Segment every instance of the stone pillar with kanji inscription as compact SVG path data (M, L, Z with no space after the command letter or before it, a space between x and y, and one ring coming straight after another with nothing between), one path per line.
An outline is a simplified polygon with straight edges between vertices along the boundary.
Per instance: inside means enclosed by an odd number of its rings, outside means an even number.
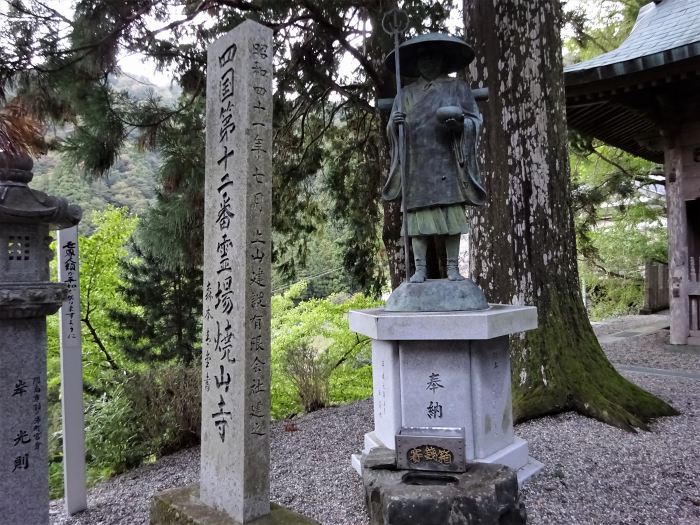
M49 262L53 255L49 247L51 240L48 230L73 226L81 219L81 210L64 200L30 189L33 163L29 157L0 153L0 522L4 525L44 525L49 523L48 444L46 393L47 384L46 357L46 316L55 313L67 296L67 289L64 283L49 282Z
M208 50L207 139L205 197L203 352L202 452L200 493L203 503L222 510L243 524L269 512L270 324L272 93L272 31L248 20L214 43Z
M272 85L273 67L272 30L253 21L245 21L212 44L208 51L207 83L207 108L202 343L202 412L200 485L159 493L152 503L151 524L190 523L196 517L198 523L277 523L313 523L282 508L270 505L269 492L270 432L270 359L271 259Z

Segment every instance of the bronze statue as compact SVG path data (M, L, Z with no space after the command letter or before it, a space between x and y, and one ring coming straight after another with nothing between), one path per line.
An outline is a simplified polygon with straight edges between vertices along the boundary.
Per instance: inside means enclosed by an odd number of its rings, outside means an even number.
M448 75L467 66L474 58L474 50L459 38L441 34L428 34L413 38L400 45L400 75L418 79L401 89L395 100L387 129L391 151L391 165L388 179L381 196L387 200L405 198L404 231L412 241L416 271L410 279L410 283L423 283L426 279L426 254L429 237L444 236L446 249L448 279L452 281L465 280L459 273L458 262L460 235L469 231L464 205L483 205L486 199L486 193L479 176L476 147L482 119L471 90L465 81ZM405 188L402 188L400 142L400 135L405 135ZM387 66L393 69L395 65L395 50L386 59ZM405 129L399 134L401 125Z

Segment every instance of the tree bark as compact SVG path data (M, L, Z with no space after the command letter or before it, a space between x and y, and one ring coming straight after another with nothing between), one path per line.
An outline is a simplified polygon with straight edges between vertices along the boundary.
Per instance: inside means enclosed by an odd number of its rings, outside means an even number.
M570 203L569 171L560 31L561 2L546 0L522 0L496 1L463 0L467 41L473 44L477 57L471 67L471 76L481 87L489 86L489 101L481 106L485 123L480 156L489 199L485 207L473 210L472 247L473 274L490 302L538 306L539 329L512 338L513 404L515 421L519 421L571 409L624 429L644 428L653 417L678 414L673 408L620 376L606 358L591 327L580 294L573 218Z
M386 252L389 265L391 286L392 290L396 288L404 281L406 273L403 239L401 235L402 220L402 216L400 203L392 202L384 202L383 206L384 214L382 237Z

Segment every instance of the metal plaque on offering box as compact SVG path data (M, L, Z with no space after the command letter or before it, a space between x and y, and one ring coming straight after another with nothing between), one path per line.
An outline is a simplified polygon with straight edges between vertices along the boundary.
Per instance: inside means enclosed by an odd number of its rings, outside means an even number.
M466 472L465 447L465 433L464 428L438 428L402 427L396 439L397 468L402 469L453 472Z

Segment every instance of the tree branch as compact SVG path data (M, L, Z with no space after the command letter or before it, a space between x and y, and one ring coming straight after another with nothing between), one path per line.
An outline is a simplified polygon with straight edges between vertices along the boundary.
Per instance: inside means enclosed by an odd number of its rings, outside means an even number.
M296 170L300 168L308 152L312 146L322 138L325 133L333 124L334 119L336 114L348 103L344 102L334 107L334 108L330 115L327 123L325 123L323 127L315 137L306 145L299 161L295 166L289 169L286 173ZM303 134L301 140L303 144Z
M629 280L637 282L642 282L645 280L641 277L629 276L612 271L607 269L599 263L593 260L588 261L595 267L605 274L607 277L611 277L625 280Z
M331 367L331 371L337 369L342 363L346 361L349 356L351 355L362 346L364 346L369 342L369 338L360 338L359 335L355 334L356 339L356 343L346 352L341 357L335 364L335 365Z
M91 334L93 340L98 347L105 356L109 364L111 369L116 370L120 370L119 366L114 360L105 347L91 323L88 314L82 320L87 327Z
M313 16L314 20L321 25L329 29L336 38L342 47L352 55L362 66L369 77L371 78L375 85L381 85L381 78L369 59L347 41L343 28L339 28L324 17L322 12L319 8L316 3L310 0L302 0L301 3Z

